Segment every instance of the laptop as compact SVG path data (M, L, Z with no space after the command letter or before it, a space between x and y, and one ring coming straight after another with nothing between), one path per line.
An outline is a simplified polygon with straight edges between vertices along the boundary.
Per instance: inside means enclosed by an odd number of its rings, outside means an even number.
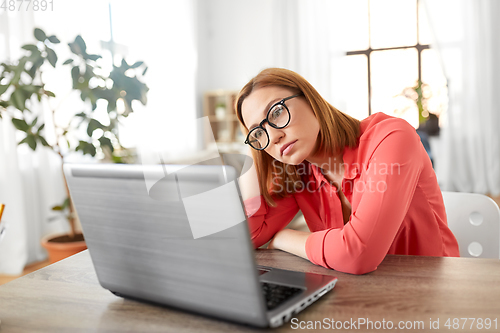
M238 323L260 327L278 327L333 288L338 278L332 276L284 270L270 267L257 266L237 181L238 174L235 168L225 165L148 165L98 164L64 164L64 171L98 280L102 287L121 297L162 305Z

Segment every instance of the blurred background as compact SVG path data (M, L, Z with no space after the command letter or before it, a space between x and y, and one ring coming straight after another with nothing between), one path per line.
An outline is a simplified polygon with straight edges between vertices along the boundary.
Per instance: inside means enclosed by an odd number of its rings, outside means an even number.
M300 73L335 107L361 120L378 111L405 119L416 128L432 161L442 190L483 193L498 198L500 190L500 42L495 32L499 31L500 2L493 0L198 0L127 1L83 0L18 1L0 0L0 202L6 205L1 224L7 229L0 243L0 274L19 275L29 264L47 261L47 252L39 240L49 235L70 232L77 227L61 171L61 162L176 163L197 163L224 153L244 153L243 137L234 114L233 103L238 90L262 69L269 67L284 67Z

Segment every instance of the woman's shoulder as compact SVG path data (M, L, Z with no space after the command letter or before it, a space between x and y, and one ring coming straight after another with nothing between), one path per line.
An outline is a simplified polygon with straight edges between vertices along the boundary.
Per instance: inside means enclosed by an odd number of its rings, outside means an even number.
M360 141L364 141L368 140L373 141L381 141L392 133L397 132L401 132L411 136L418 136L414 127L409 124L406 120L388 115L382 112L378 112L362 120L360 124Z
M361 131L357 147L352 149L346 149L344 152L344 160L347 164L356 163L361 163L370 159L378 148L383 143L395 147L405 146L407 149L412 151L420 146L420 139L414 127L409 124L406 120L390 116L381 112L372 115L361 121L360 127ZM399 153L395 151L393 153Z

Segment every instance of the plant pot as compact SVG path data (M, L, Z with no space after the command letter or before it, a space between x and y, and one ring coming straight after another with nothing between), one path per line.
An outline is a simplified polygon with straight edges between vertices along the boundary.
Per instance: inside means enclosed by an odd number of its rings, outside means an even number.
M82 234L78 232L72 240L68 234L51 235L44 237L41 241L41 245L47 250L49 257L50 263L54 263L84 250L88 248L87 247Z

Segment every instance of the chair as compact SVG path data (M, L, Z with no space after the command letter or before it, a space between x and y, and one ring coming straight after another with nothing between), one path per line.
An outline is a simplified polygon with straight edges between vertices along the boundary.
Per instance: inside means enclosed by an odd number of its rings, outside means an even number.
M487 196L480 194L442 191L447 217L449 227L454 234L458 242L461 257L484 258L500 258L500 210L496 202Z

